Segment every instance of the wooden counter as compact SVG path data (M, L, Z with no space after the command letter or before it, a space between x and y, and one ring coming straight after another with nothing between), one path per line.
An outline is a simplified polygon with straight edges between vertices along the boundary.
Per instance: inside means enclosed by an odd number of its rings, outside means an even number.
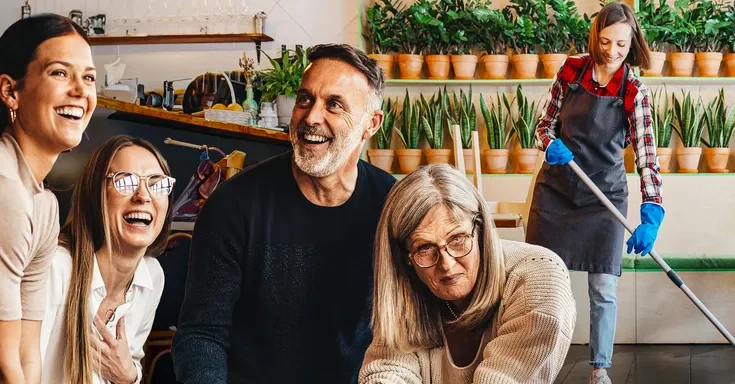
M143 122L151 124L156 124L156 119L158 123L165 122L167 126L173 125L177 127L186 126L197 128L196 131L215 134L229 133L240 134L260 138L277 141L290 145L290 140L288 134L284 132L255 127L215 121L210 121L206 120L202 117L196 117L180 112L170 112L164 109L147 107L99 96L98 96L97 107L110 109L127 114L131 114L132 119L123 119Z

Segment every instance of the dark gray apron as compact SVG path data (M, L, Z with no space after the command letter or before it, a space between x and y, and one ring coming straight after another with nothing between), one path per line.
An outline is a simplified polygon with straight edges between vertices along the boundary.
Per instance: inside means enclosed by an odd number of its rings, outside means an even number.
M553 250L564 260L569 269L617 275L621 275L622 251L625 229L573 171L569 166L544 163L537 178L528 220L526 241ZM555 133L574 154L574 160L625 217L627 213L627 200L628 190L622 153L629 124L623 105L629 67L625 65L623 81L618 97L602 97L590 93L579 84L591 61L579 73L577 80L568 86L568 92L562 105Z

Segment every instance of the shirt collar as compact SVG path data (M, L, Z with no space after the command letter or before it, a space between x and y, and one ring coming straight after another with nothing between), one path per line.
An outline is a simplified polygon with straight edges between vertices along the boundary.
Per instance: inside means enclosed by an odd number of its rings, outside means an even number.
M145 260L141 259L134 274L132 285L141 287L149 290L153 290L152 280L149 269ZM93 291L104 287L104 282L102 278L96 255L95 253L91 288Z

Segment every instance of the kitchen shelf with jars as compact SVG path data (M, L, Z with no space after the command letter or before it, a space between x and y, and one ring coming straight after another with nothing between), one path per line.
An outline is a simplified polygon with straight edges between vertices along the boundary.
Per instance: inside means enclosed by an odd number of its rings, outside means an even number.
M532 133L544 99L534 96L547 91L553 77L568 55L585 55L592 16L578 12L574 1L513 0L503 9L494 9L484 1L469 3L457 0L430 0L405 4L395 0L376 0L361 7L361 44L386 72L387 96L403 95L403 102L389 99L384 106L388 125L378 133L374 148L368 151L369 160L384 155L385 168L402 174L410 170L401 159L410 152L414 165L420 164L422 153L428 163L440 161L432 152L442 148L446 160L451 158L451 146L436 140L437 132L447 130L451 124L461 124L463 133L478 127L487 147L483 152L483 169L485 173L531 172L521 159L526 155L532 165L538 155ZM639 74L656 95L653 105L662 172L728 172L730 165L730 138L735 122L735 108L729 105L720 86L735 82L735 41L735 35L723 32L735 29L735 10L733 6L705 0L690 4L678 3L671 7L663 0L639 0L634 6L652 51L651 68ZM635 172L632 148L626 149L626 169ZM487 95L472 99L471 89L473 85ZM432 96L425 91L433 85L440 89ZM688 64L679 64L680 56L689 58ZM682 88L681 92L669 91L666 86ZM387 158L392 154L398 159L396 164ZM419 137L426 150L419 151ZM547 7L537 7L538 1L545 2ZM673 157L671 144L678 146ZM707 159L700 162L702 151Z

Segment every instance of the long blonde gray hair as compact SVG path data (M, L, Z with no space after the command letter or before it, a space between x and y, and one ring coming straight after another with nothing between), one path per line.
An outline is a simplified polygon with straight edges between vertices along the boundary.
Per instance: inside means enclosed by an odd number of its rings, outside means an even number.
M489 324L506 282L506 275L502 248L489 211L481 195L465 176L448 164L422 166L395 184L388 196L379 221L375 242L374 275L374 294L372 314L373 337L379 345L406 353L424 349L443 346L442 327L447 324L462 328L475 328ZM477 280L470 294L470 305L457 320L447 323L443 322L439 305L443 305L441 300L434 296L419 278L409 263L407 241L429 211L438 206L445 206L458 222L476 217L479 236L479 268Z
M119 151L126 147L139 146L149 151L155 156L165 175L172 176L168 165L158 150L146 140L123 135L119 135L111 138L91 154L81 172L73 192L70 212L66 222L60 231L59 245L69 250L72 268L66 305L66 317L65 321L66 339L64 371L67 382L77 384L92 384L94 365L93 352L89 335L89 303L95 254L105 245L112 248L119 248L117 239L111 236L109 228L110 219L107 213L107 175L110 170L110 165ZM157 256L164 252L166 246L172 219L173 194L171 194L164 224L160 233L146 251L146 255Z

